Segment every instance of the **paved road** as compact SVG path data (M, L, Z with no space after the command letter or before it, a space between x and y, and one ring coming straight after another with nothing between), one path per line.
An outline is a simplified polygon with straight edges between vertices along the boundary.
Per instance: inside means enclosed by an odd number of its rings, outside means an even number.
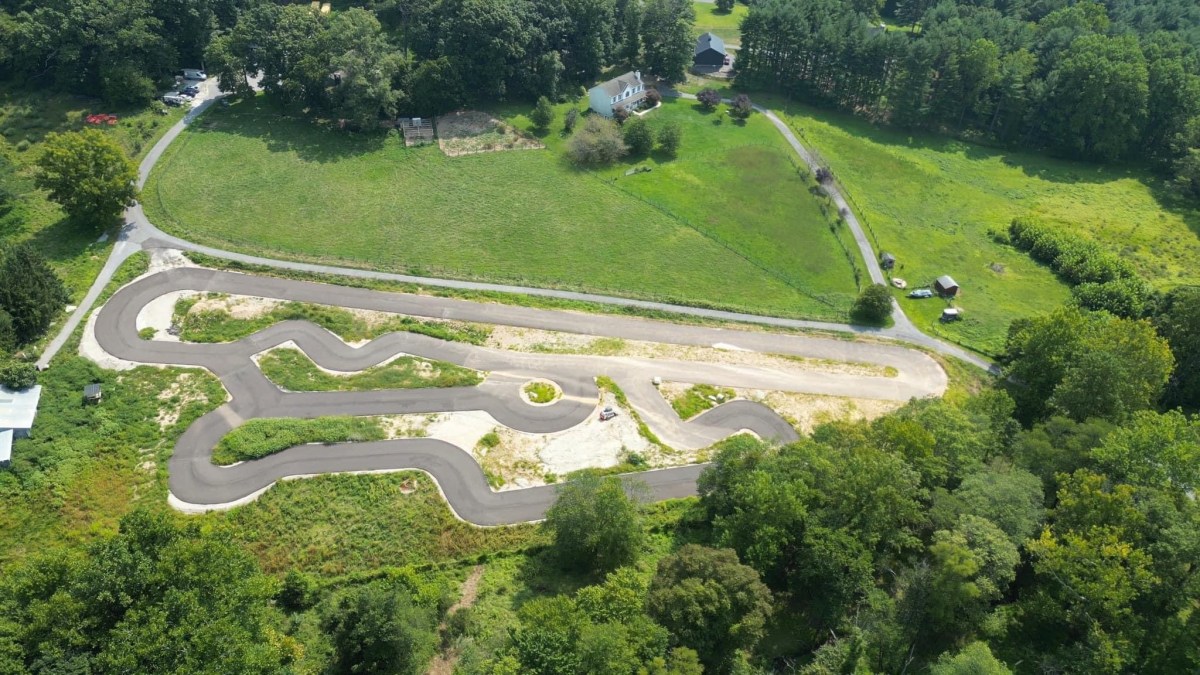
M186 504L216 506L238 501L287 476L335 472L422 469L434 476L455 513L472 523L491 525L538 520L553 501L553 487L492 493L476 461L466 451L439 440L409 439L329 446L301 446L258 460L221 468L211 463L211 450L222 437L245 420L257 417L309 418L325 415L371 415L483 410L508 427L531 433L550 433L571 428L595 413L599 395L593 378L600 374L614 379L657 434L669 445L692 448L707 446L739 430L748 428L763 437L787 442L798 438L794 428L768 408L745 400L719 406L688 422L682 422L649 381L654 374L675 382L898 400L942 394L947 382L945 373L931 357L899 346L715 328L391 293L195 268L183 268L148 276L118 291L98 314L95 329L99 346L114 356L135 362L205 367L219 376L232 400L197 421L180 437L169 465L171 494ZM790 374L758 367L597 356L516 353L439 340L411 333L392 333L354 349L312 322L282 322L231 344L198 344L140 340L136 328L137 316L148 303L166 293L182 290L239 294L352 308L687 345L731 345L740 349L889 366L898 371L895 377L813 372ZM322 367L344 371L360 371L403 353L447 361L489 373L478 387L360 392L282 392L253 364L252 355L291 340ZM648 481L655 499L694 494L698 466L636 474ZM519 395L520 387L531 378L550 378L565 394L556 404L542 407L527 405Z

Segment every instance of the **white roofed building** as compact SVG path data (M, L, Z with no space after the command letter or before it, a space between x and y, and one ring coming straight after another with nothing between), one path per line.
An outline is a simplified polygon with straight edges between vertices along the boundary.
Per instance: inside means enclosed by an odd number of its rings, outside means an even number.
M23 390L16 391L0 386L0 466L7 466L11 459L12 443L16 439L28 436L36 415L42 387L36 386Z

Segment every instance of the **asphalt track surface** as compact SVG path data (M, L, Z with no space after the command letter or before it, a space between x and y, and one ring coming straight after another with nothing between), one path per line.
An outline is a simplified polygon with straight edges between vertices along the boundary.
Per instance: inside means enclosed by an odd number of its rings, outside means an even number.
M431 474L457 516L477 525L497 525L539 520L554 500L554 486L492 492L477 462L462 448L434 439L403 439L351 444L298 446L261 459L223 467L211 463L212 450L223 436L250 418L486 411L501 424L528 433L550 433L571 428L597 413L599 394L594 378L604 374L618 383L650 427L670 446L701 448L743 429L784 443L799 438L793 428L769 408L749 401L728 402L684 423L650 383L653 376L676 382L903 401L915 397L940 395L948 384L944 370L926 354L896 345L681 325L664 322L393 293L195 268L183 268L151 275L120 289L100 311L95 326L96 340L111 356L142 363L204 367L221 379L232 399L192 424L179 439L169 465L171 495L188 505L218 507L249 498L281 478L329 473L418 469ZM893 377L821 372L783 373L759 367L617 357L517 353L445 341L410 333L391 333L355 348L312 322L284 321L230 344L200 344L143 340L137 335L136 318L146 304L167 293L184 290L235 294L430 317L685 345L720 345L760 352L888 366L898 373ZM284 392L268 381L251 357L290 340L320 366L339 371L361 371L401 353L451 362L488 373L476 387L352 392ZM702 465L635 473L656 500L693 495ZM563 398L549 406L529 406L520 396L521 385L534 378L552 379L563 391Z

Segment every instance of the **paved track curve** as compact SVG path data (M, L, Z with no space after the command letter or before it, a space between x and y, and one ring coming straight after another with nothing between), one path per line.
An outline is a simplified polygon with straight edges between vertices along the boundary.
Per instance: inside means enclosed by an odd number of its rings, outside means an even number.
M300 446L260 459L222 468L211 463L211 451L223 435L250 418L485 411L506 426L533 434L569 429L596 412L599 396L593 377L604 374L616 381L653 430L670 446L704 447L744 428L780 442L798 438L793 428L769 408L749 401L728 402L684 423L649 382L654 374L668 381L895 400L942 394L947 384L945 372L927 355L901 346L733 330L385 292L195 268L183 268L151 275L120 289L100 311L95 327L97 341L108 354L134 362L204 367L220 377L232 400L193 423L179 439L169 465L171 494L183 503L216 507L247 498L283 477L336 472L417 469L431 473L457 516L481 526L539 520L554 499L554 487L492 492L475 460L464 449L433 439L407 439L326 446ZM355 349L314 323L295 321L279 323L240 340L219 345L140 340L136 328L137 315L151 301L169 292L185 290L229 293L404 314L686 345L722 344L755 351L890 366L899 373L894 377L823 373L782 373L758 367L616 357L516 353L445 341L410 333L391 333ZM447 361L489 373L478 387L357 392L284 392L268 380L254 364L253 355L291 340L321 367L344 371L363 370L401 353ZM650 486L653 499L692 495L701 467L689 466L635 474ZM520 398L520 387L533 377L553 380L565 395L552 406L530 406Z

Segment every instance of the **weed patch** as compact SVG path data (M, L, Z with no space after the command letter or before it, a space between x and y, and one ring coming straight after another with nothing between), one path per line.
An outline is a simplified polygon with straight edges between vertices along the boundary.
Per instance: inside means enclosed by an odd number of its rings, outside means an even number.
M319 369L303 352L295 349L275 349L262 356L258 361L260 369L272 382L289 391L351 391L475 386L483 380L478 372L449 363L404 356L357 373L346 375L335 375Z
M327 444L380 440L387 437L379 421L369 418L347 417L324 417L315 419L263 418L249 420L223 437L214 450L212 460L215 464L226 465L241 461L257 459L299 445L318 443Z

